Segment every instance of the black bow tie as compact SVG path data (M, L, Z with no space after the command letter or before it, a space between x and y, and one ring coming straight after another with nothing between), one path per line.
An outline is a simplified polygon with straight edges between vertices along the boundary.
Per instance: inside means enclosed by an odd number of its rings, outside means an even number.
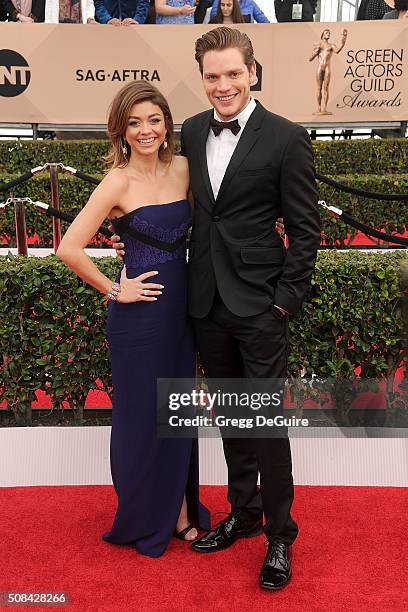
M233 121L227 122L223 122L217 121L213 116L210 121L210 125L212 129L215 136L219 135L223 129L230 129L233 134L236 135L238 134L241 128L237 119Z

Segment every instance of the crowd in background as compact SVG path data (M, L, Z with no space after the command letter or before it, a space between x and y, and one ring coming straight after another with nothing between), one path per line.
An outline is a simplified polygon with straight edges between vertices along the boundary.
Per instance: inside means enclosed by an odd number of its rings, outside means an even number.
M217 24L244 23L269 23L269 19L254 0L0 0L0 19L24 23L38 22L55 23L97 23L115 26L130 26L147 23L176 24L213 23ZM297 0L275 0L274 4L277 21L313 21L317 0L299 0L302 10L302 16L292 20L292 6Z
M24 23L40 22L51 23L97 23L115 26L130 26L147 23L174 24L212 23L216 24L245 23L268 23L269 19L254 0L0 0L0 20L5 20ZM408 19L408 0L361 0L356 20L391 19ZM274 0L275 15L278 22L313 21L316 10L317 0Z

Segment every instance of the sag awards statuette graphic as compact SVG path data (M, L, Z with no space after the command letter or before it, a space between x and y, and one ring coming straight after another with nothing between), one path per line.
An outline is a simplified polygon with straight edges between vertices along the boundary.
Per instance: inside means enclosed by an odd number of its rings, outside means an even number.
M317 109L312 115L332 115L333 113L327 110L329 99L329 89L331 77L331 64L333 53L339 54L345 45L347 37L347 30L343 28L341 42L339 47L335 44L330 42L330 37L331 33L329 29L326 29L322 32L320 41L314 45L313 55L308 60L312 61L317 57L316 85Z

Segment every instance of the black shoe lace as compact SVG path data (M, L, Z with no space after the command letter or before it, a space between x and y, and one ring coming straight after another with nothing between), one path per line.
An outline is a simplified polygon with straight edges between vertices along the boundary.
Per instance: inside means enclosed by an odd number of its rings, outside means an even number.
M269 547L267 558L265 560L266 564L276 565L278 563L282 566L286 568L288 563L286 555L286 546L283 542L276 540L272 541L266 540L263 545Z
M214 512L214 517L218 515L223 515L227 518L225 518L221 520L217 523L215 525L213 528L214 530L218 528L221 524L226 522L226 521L233 516L233 513L221 512L216 512L215 514Z

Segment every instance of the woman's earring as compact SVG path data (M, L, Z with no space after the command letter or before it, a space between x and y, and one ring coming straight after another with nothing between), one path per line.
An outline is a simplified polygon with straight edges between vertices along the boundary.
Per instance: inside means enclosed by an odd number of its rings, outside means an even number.
M127 161L128 153L127 148L127 144L125 140L123 138L122 140L122 149L123 155L126 161Z
M168 146L167 140L164 140L162 144L163 150L166 150Z

